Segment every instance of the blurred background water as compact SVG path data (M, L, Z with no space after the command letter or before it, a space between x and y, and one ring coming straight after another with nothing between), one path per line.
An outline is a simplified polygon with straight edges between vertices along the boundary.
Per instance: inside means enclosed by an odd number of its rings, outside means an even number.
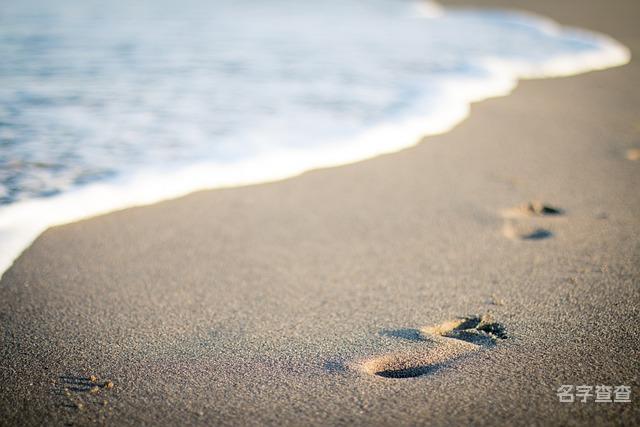
M267 154L336 147L379 125L416 116L427 122L448 105L443 82L469 79L481 86L496 76L488 63L523 64L533 69L555 59L607 50L606 42L584 34L559 32L530 17L498 11L442 10L430 3L402 0L328 0L307 2L290 0L145 0L100 2L93 0L3 0L0 5L0 204L6 205L28 199L56 195L91 183L105 181L143 170L174 170L210 160L217 164L234 164Z

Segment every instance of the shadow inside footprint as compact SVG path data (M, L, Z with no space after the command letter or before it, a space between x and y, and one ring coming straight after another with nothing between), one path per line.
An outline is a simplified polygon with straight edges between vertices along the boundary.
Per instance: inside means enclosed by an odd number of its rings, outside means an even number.
M556 216L564 214L564 210L559 208L544 204L538 201L534 201L527 204L526 209L529 213L533 215L546 216Z
M521 239L526 240L540 240L552 237L553 233L551 231L544 229L540 228L528 233L524 234L520 236Z
M427 365L425 366L419 366L401 369L387 369L374 372L374 376L375 375L386 378L398 379L402 379L419 377L424 375L431 374L438 370L442 366L438 365Z
M393 353L374 357L363 360L351 366L354 368L369 375L385 378L394 379L403 379L420 377L432 374L453 361L459 356L465 352L461 348L457 347L453 350L449 349L443 352L434 349L424 352L415 350L403 353Z
M492 347L496 345L495 339L488 335L489 334L480 333L477 331L453 331L445 335L446 337L463 341L486 347Z
M435 326L423 328L422 332L428 334L437 335L460 340L484 346L494 346L497 339L507 339L507 334L504 326L496 322L487 314L480 316L474 315L464 317Z
M502 211L502 216L507 218L538 217L561 216L565 214L565 210L561 208L538 201L530 201Z
M504 224L502 230L503 235L509 239L529 241L537 241L553 237L553 233L548 229L536 227L536 228L527 225L515 224L511 221L507 220Z
M405 329L385 330L380 332L381 335L390 337L403 339L411 341L425 341L426 339L418 329L404 328Z

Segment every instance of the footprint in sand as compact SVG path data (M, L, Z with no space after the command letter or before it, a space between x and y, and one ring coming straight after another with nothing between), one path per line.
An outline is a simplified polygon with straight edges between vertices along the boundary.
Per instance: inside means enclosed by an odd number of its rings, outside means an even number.
M554 234L547 226L546 222L549 218L560 217L564 215L564 210L538 201L532 201L509 209L504 210L500 213L504 220L502 232L505 237L515 240L541 240L552 237Z
M632 161L636 161L640 160L640 149L638 148L633 148L628 150L627 149L626 157L627 159Z
M435 343L435 347L410 350L406 352L381 355L355 362L350 367L356 370L367 374L385 378L399 379L419 377L433 373L447 366L455 360L473 353L485 348L495 346L498 340L507 338L505 328L493 320L490 315L486 314L482 316L469 316L460 318L437 325L415 329L403 329L383 332L382 334L395 338Z
M52 382L51 394L56 407L69 417L66 424L71 425L77 422L76 416L82 415L87 419L101 423L110 415L111 409L109 405L109 398L114 387L114 383L110 380L102 380L94 375L89 376L61 375L57 380Z

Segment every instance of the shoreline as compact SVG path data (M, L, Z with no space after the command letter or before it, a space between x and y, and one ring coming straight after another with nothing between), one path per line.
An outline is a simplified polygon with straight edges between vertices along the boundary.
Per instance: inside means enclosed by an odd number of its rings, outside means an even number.
M630 53L628 48L606 34L593 32L584 29L568 28L549 18L529 12L506 9L509 14L525 16L545 31L552 33L578 34L603 45L601 51L576 54L571 57L557 57L537 65L514 62L503 62L486 65L492 77L482 81L452 79L442 84L444 95L440 96L448 105L444 113L432 113L428 116L413 114L399 121L384 122L340 143L312 150L276 152L228 164L212 161L194 164L173 170L144 170L110 180L70 189L52 197L30 199L0 206L0 233L3 237L0 247L0 278L18 257L47 228L71 223L129 208L145 206L164 201L180 198L195 192L276 182L295 177L310 171L343 166L413 147L429 137L449 132L469 117L472 104L498 97L509 96L521 81L573 76L589 72L623 66L630 62Z
M73 423L164 424L289 424L430 425L633 424L640 420L638 356L640 336L637 330L640 274L640 168L624 154L640 145L638 63L640 5L622 0L615 9L595 0L576 2L478 0L473 2L447 0L444 5L513 6L545 15L556 21L610 34L636 53L627 66L572 77L522 81L511 95L471 105L471 115L454 129L403 151L336 168L314 170L288 180L251 186L198 192L178 199L120 211L46 230L18 259L1 279L0 413L7 424ZM561 384L631 385L632 403L560 404L555 392ZM491 326L491 340L474 343L452 341L457 330L482 336L482 325ZM541 208L513 208L537 199L563 214L543 216ZM418 378L399 378L417 363L429 374ZM447 320L474 315L466 329ZM537 230L547 231L539 238L526 238ZM79 383L69 398L63 391Z

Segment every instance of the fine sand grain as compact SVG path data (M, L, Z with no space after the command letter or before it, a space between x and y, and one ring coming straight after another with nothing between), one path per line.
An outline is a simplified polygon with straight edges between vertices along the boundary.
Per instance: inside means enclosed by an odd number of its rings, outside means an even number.
M0 425L27 425L105 422L110 424L339 425L640 425L640 289L640 164L632 153L640 147L640 63L634 59L628 66L567 78L523 82L512 95L474 105L471 117L450 133L428 139L415 148L344 167L314 171L284 182L200 193L151 206L126 210L47 230L15 263L0 282ZM640 56L640 1L476 0L476 6L511 6L540 13L562 22L610 34ZM559 403L556 390L561 385L631 385L631 403ZM448 0L445 4L462 5L467 1Z

